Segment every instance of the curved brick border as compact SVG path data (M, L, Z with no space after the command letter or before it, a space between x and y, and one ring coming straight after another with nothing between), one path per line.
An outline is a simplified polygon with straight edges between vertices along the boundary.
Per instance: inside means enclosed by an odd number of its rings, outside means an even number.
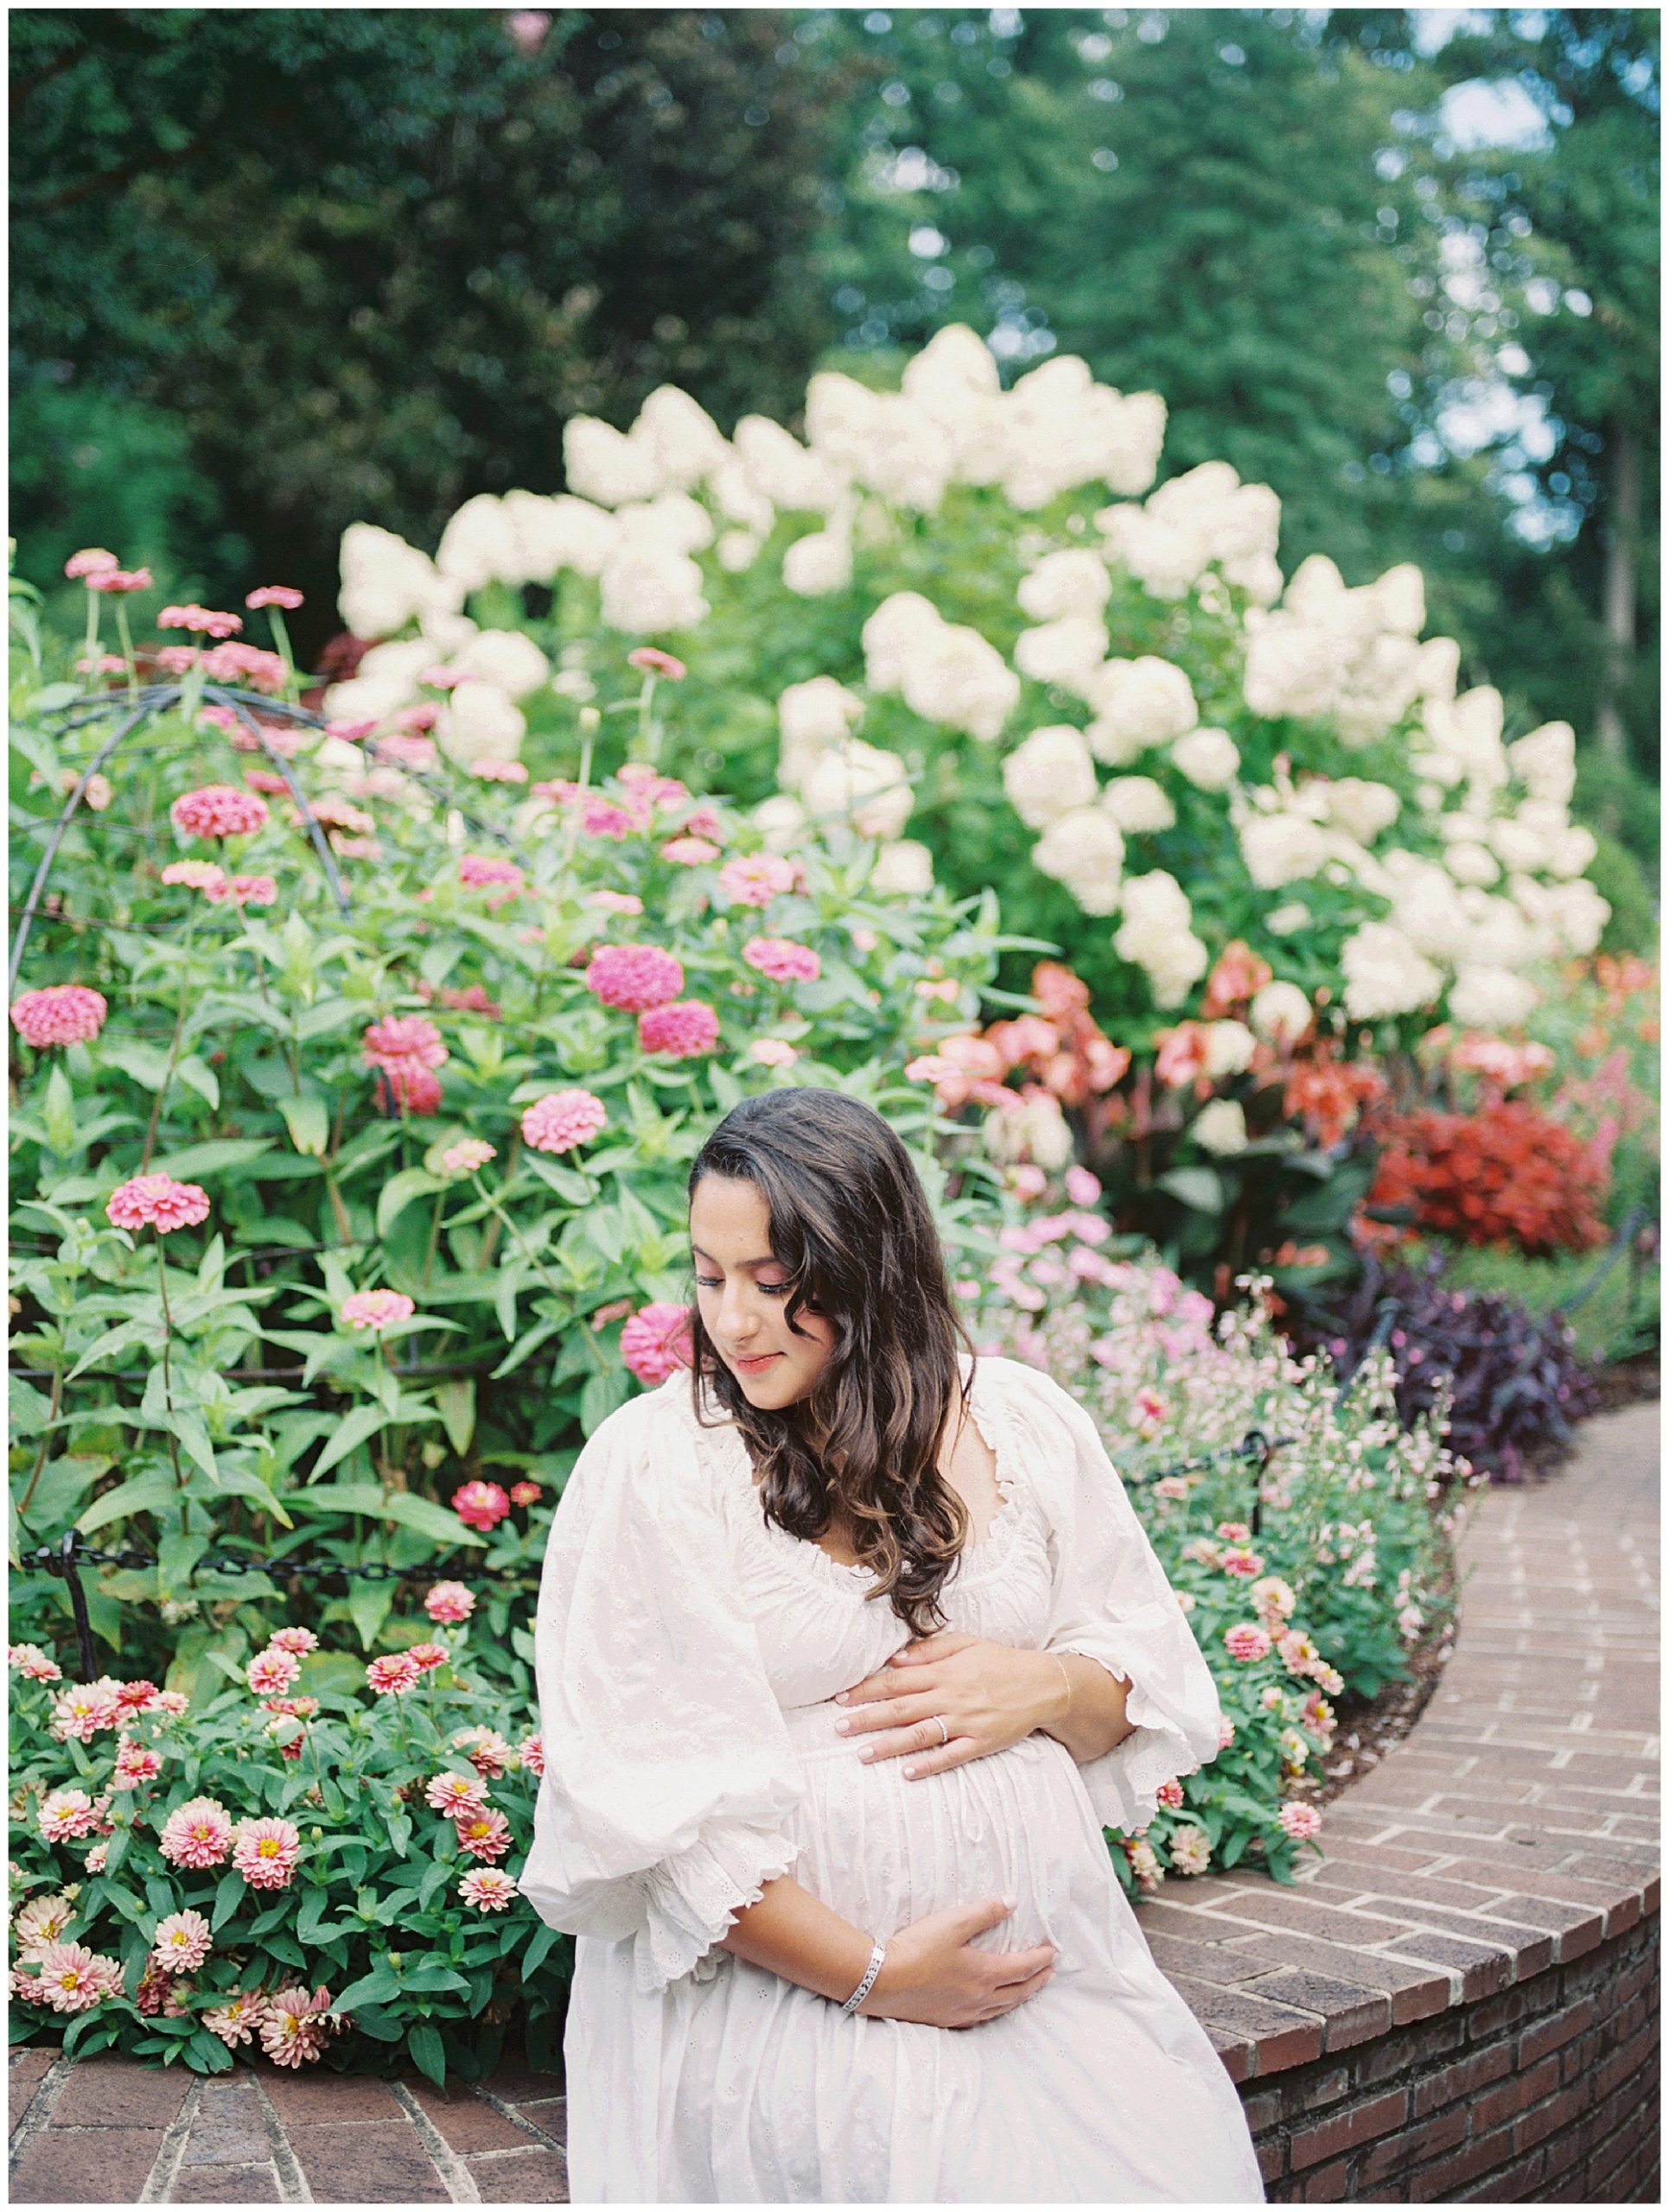
M1407 1740L1328 1812L1328 1856L1286 1890L1254 1873L1171 1883L1140 1914L1156 1960L1198 2014L1241 2087L1272 2201L1655 2201L1657 2172L1658 1669L1656 1591L1659 1408L1645 1404L1588 1423L1572 1470L1538 1487L1485 1495L1462 1546L1466 1580L1457 1648L1437 1693Z

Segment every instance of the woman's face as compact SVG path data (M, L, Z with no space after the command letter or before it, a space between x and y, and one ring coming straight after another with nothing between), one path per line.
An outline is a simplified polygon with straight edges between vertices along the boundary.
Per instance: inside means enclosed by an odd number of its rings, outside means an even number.
M827 1365L836 1339L832 1324L812 1308L802 1309L792 1331L785 1318L789 1273L772 1254L768 1210L761 1192L750 1182L709 1173L701 1179L691 1198L690 1224L698 1310L708 1336L751 1404L762 1409L779 1409L809 1395Z

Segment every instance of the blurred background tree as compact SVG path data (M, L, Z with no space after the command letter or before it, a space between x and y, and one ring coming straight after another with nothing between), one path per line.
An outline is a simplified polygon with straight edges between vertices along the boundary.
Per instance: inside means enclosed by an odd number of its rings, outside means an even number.
M309 648L328 630L340 528L372 518L427 543L471 492L559 485L561 423L579 410L622 423L663 379L691 390L727 426L749 408L788 418L819 361L882 382L936 327L971 321L1015 374L1054 350L1080 353L1105 381L1167 397L1166 473L1221 457L1283 498L1283 564L1325 550L1355 583L1407 558L1426 572L1431 625L1462 639L1468 678L1500 683L1514 728L1569 718L1581 741L1580 803L1607 838L1600 885L1650 935L1638 860L1654 861L1658 747L1659 18L1656 10L20 10L13 16L14 521L26 573L48 584L75 544L101 541L214 598L278 575L310 591Z

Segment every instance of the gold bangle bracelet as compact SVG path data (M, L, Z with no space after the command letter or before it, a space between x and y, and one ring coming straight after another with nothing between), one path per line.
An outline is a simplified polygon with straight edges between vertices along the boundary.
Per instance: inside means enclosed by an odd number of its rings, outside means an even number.
M1061 1672L1066 1685L1067 1700L1066 1713L1062 1715L1063 1724L1070 1716L1072 1696L1072 1684L1070 1675L1059 1655L1049 1654Z

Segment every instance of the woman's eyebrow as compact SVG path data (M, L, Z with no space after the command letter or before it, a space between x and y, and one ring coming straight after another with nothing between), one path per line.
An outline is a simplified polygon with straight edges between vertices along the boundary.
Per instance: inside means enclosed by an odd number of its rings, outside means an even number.
M763 1257L736 1262L738 1268L748 1271L752 1271L762 1267L779 1265L774 1255L768 1255ZM719 1264L711 1255L692 1242L691 1249L695 1256L716 1265Z

